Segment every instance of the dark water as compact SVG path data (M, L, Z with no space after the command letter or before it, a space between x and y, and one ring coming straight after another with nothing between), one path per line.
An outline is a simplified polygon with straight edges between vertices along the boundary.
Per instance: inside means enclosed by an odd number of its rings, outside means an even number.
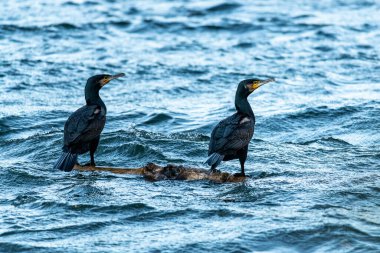
M223 252L380 252L380 63L380 3L376 1L190 1L97 1L93 0L21 1L2 1L0 12L0 252ZM137 176L126 176L107 173L63 173L52 170L52 165L59 156L62 143L63 125L69 114L84 104L83 90L86 79L93 74L126 72L127 77L109 84L100 93L108 108L108 120L96 157L99 165L134 167L150 162L182 164L204 168L210 132L218 121L234 112L233 104L235 89L240 80L251 77L276 77L277 81L258 90L250 98L257 122L246 166L250 178L245 183L217 184L205 181L189 182L172 181L148 182ZM235 161L221 165L223 171L238 172L239 163ZM89 160L87 155L81 157L81 163Z

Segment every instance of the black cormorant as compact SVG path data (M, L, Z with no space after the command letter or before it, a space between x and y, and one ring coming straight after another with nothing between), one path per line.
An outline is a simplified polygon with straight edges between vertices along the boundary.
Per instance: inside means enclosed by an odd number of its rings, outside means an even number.
M114 79L124 76L125 74L121 73L116 75L107 75L105 74L92 76L87 81L85 88L85 93L86 105L80 108L71 115L66 122L64 128L64 141L63 152L61 156L54 165L54 168L64 171L71 171L76 163L78 154L82 154L90 151L91 160L90 165L95 166L94 155L100 140L100 135L104 127L106 120L106 114L107 110L105 105L99 95L99 90L107 83Z
M257 79L248 79L240 82L237 88L235 99L235 107L237 112L231 116L219 122L219 124L213 129L210 140L208 153L209 157L206 162L211 168L211 172L215 171L217 166L223 161L227 161L235 159L239 159L241 167L241 173L237 173L237 175L245 176L244 169L244 164L247 157L248 147L249 143L253 136L255 121L255 117L251 107L247 99L250 94L255 90L266 83L274 81L274 79L261 80Z

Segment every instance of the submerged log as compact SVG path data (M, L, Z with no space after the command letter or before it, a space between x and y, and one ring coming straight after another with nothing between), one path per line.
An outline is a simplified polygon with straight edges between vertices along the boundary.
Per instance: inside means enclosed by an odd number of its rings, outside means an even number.
M224 172L219 172L219 171L211 173L207 170L198 168L193 168L181 166L173 165L169 164L169 165L163 167L153 163L149 163L145 166L140 168L121 168L103 167L85 166L75 165L74 169L81 171L105 171L118 174L122 174L143 175L145 179L152 181L165 180L209 180L215 182L221 183L232 182L243 182L245 179L245 177L239 176L235 176L231 174Z

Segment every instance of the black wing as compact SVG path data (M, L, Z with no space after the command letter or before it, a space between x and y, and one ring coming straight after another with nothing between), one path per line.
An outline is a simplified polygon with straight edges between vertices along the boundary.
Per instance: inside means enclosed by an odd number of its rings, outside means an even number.
M253 136L254 128L254 119L243 115L236 112L235 114L221 121L213 130L211 135L211 139L209 145L209 149L208 156L216 152L220 154L227 154L241 149L248 145Z
M100 106L96 105L87 106L87 105L80 108L71 115L66 122L64 128L64 145L68 146L74 143L76 143L82 140L92 139L93 135L100 135L105 123L105 114L103 110Z

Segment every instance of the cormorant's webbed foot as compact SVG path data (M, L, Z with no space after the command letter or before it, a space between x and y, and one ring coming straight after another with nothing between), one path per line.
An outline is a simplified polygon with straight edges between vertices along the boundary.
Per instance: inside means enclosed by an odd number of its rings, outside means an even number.
M232 175L235 177L246 177L245 173L236 173Z
M220 173L220 170L218 170L215 168L211 168L209 171L210 174L215 173Z
M83 166L90 166L94 167L97 165L93 162L88 162L90 163L87 163Z

